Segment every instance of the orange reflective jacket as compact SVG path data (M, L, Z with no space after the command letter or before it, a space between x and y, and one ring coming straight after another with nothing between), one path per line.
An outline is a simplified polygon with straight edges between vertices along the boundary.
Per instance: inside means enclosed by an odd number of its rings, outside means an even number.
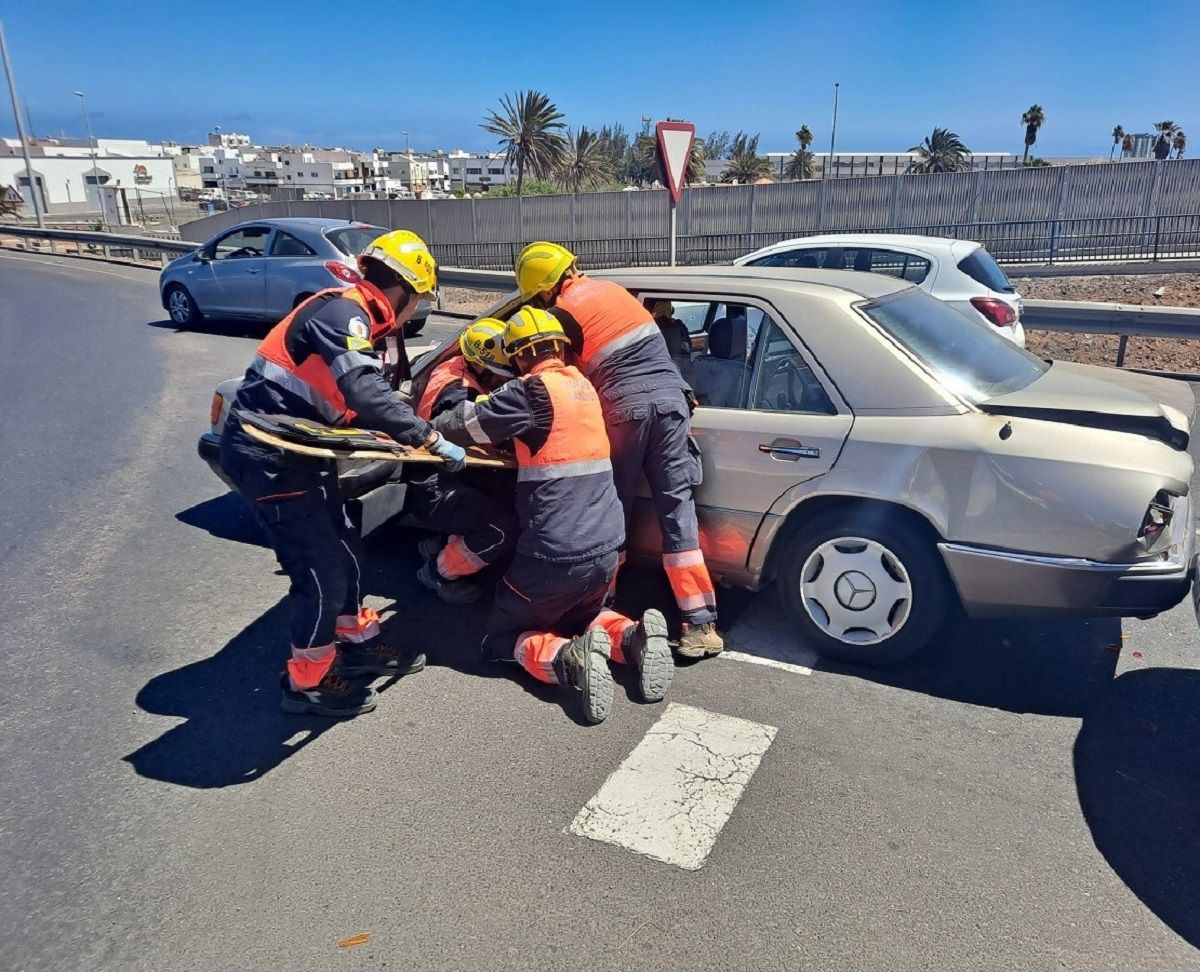
M554 306L570 315L578 325L583 335L583 346L580 358L582 370L589 375L612 353L659 334L658 328L649 312L631 293L615 282L582 276L566 280Z
M483 394L484 390L462 356L454 356L435 368L421 396L416 410L418 415L427 421L431 419L433 409L443 391L456 382L460 382L474 395Z
M291 325L299 313L316 301L338 296L354 301L364 309L372 323L372 331L394 324L395 315L391 306L377 289L363 281L353 286L320 291L298 306L272 329L259 345L251 367L266 379L309 402L330 425L349 424L356 414L349 409L332 370L319 354L311 354L297 365L287 350L287 338Z
M534 454L519 436L514 440L519 482L542 481L611 471L610 449L599 399L592 385L576 368L557 362L550 362L536 368L520 380L527 381L535 376L540 379L551 401L554 419L552 427L544 443Z

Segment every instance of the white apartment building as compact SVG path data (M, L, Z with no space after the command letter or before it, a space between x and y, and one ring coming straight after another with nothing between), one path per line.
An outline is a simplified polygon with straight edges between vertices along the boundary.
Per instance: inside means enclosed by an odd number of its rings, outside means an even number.
M249 135L241 133L216 130L208 134L207 141L209 146L215 148L235 149L251 147L252 141Z
M134 190L143 191L150 195L174 195L177 186L173 161L159 145L137 140L97 139L94 148L87 140L41 139L29 145L35 185L39 194L39 200L46 211L79 209L89 205L99 209L99 187L109 185L129 189L132 198ZM31 188L19 140L13 138L0 138L0 186L13 186L22 194L27 208L32 210Z
M516 181L516 167L505 163L504 153L475 154L456 149L446 157L449 163L451 187L475 191Z

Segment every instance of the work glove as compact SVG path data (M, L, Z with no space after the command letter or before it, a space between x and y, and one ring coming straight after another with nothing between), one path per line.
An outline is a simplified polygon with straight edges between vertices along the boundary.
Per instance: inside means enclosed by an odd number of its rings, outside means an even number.
M432 443L427 446L429 451L441 459L447 471L452 472L458 472L464 469L466 465L466 454L463 448L451 442L439 433Z

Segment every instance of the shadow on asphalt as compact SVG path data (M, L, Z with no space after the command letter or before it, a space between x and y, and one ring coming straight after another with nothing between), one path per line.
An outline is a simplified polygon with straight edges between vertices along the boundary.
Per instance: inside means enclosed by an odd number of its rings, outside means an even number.
M858 678L950 700L1025 714L1082 717L1102 694L1113 679L1122 641L1120 619L1110 618L1087 619L974 620L959 616L948 619L930 644L911 659L891 667L871 668L821 660L820 670Z
M1192 945L1200 948L1200 836L1196 824L1200 790L1200 671L1159 668L1127 672L1104 687L1087 713L1073 751L1079 803L1096 845L1118 876L1156 916Z
M204 530L219 539L259 546L267 546L265 537L249 505L237 494L231 491L209 499L176 514L175 518L186 525Z
M252 338L262 339L273 325L266 322L206 318L201 321L184 327L169 319L164 319L147 322L147 326L181 333L194 333L233 337Z

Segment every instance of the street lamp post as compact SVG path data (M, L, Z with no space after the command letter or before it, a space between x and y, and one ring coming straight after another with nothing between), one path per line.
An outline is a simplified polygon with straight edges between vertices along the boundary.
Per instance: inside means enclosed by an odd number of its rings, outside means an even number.
M830 173L832 174L834 163L834 158L836 139L836 134L838 111L840 82L835 82L834 87L834 103L831 134L829 165Z
M25 131L12 72L2 23L0 23L0 58L3 62L8 84L19 138L26 167L26 173L30 189L30 197L32 201L38 227L44 228L44 219L28 148L28 139Z
M90 156L92 163L92 179L96 189L97 201L100 205L102 219L104 223L106 232L110 230L100 193L99 173L97 160L96 143L91 130L90 121L86 105L86 97L84 92L75 90L74 94L81 99L81 105L86 134L89 142ZM87 181L85 177L85 200Z

